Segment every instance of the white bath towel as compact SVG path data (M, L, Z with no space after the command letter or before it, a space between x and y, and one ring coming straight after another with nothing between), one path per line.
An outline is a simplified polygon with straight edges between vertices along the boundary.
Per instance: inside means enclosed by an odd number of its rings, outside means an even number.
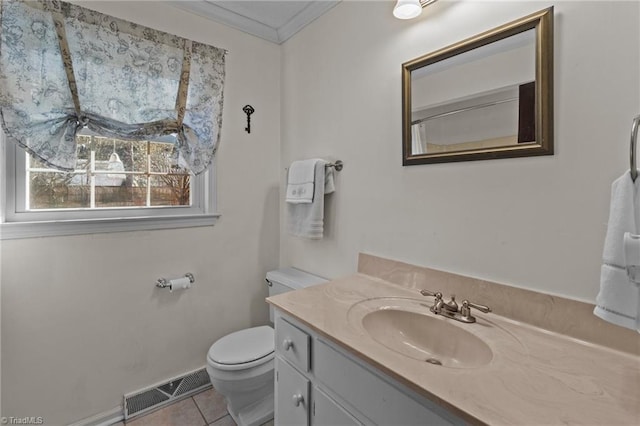
M314 188L313 201L310 203L296 203L298 204L287 203L287 228L289 233L293 235L311 239L319 239L323 238L324 228L324 196L335 191L334 174L333 168L324 167L328 163L324 160L320 160L315 163L314 170L315 184Z
M628 172L612 183L611 201L608 224L603 253L603 263L601 269L600 291L596 299L595 315L614 324L635 330L636 326L637 307L639 294L638 288L628 277L625 261L624 237L625 233L638 234L640 222L639 217L640 213L639 198L640 178L634 184Z
M307 160L295 161L290 165L287 178L286 199L286 203L299 204L308 204L313 202L315 183L315 166L322 159L309 159Z

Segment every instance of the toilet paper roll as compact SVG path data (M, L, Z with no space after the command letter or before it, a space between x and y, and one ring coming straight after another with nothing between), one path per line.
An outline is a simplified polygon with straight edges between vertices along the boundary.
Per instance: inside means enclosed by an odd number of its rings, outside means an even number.
M188 277L184 277L182 278L181 278L169 280L169 287L171 293L175 290L189 289L191 286L191 281Z

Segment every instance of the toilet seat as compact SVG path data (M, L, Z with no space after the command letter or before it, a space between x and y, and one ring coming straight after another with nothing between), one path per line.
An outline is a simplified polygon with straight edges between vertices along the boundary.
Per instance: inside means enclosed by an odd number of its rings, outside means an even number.
M271 361L274 357L274 329L268 326L260 326L238 331L225 336L214 343L209 350L207 356L207 360L210 365L215 368L228 371L252 368Z

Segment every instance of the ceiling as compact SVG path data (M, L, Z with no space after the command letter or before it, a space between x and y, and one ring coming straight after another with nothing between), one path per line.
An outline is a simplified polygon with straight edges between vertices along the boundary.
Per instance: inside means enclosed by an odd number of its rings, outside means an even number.
M275 43L281 44L314 20L335 6L341 0L283 1L256 1L246 0L224 1L200 0L180 0L170 2L173 6L192 13Z

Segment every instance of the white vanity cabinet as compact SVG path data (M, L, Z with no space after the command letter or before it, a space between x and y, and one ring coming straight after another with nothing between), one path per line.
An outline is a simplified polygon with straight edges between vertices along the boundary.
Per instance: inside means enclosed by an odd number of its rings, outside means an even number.
M397 425L452 425L465 424L462 420L407 388L336 345L328 339L320 336L294 319L277 310L275 317L276 340L275 419L275 426L306 426Z

